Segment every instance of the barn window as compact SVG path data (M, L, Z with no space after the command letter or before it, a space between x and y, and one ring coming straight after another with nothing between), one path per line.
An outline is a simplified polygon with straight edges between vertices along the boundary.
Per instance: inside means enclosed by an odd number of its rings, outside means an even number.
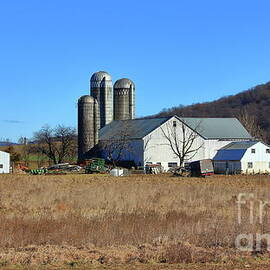
M168 167L177 167L177 162L169 162L168 165Z
M3 167L3 164L0 164L0 169L4 168Z
M270 153L270 149L266 149L266 153Z
M173 127L176 127L177 123L176 121L173 121Z
M254 148L252 150L251 148L251 153L255 153L256 152Z
M248 168L253 168L253 162L248 162Z

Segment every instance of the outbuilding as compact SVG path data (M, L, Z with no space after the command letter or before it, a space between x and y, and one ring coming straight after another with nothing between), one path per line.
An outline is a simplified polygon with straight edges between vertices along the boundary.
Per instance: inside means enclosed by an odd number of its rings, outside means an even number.
M9 173L10 171L10 154L6 152L0 151L0 174L3 173Z
M214 166L215 173L223 173L232 174L243 173L245 174L270 173L270 147L262 142L258 141L244 141L240 142L233 142L221 148L213 158Z

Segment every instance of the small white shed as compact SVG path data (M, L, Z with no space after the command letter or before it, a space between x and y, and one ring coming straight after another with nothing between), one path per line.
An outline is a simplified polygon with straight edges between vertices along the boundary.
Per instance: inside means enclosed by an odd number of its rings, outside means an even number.
M10 154L6 152L0 151L0 174L3 173L9 173L10 171Z
M249 174L266 173L270 173L270 146L258 141L243 141L241 142L233 142L219 150L213 159L215 173L226 173L231 174L240 173Z

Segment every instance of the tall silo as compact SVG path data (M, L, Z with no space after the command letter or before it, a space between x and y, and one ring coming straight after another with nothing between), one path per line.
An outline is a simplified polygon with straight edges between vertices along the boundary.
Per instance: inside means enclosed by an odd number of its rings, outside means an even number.
M88 95L83 95L85 96L80 97L78 101L78 161L80 162L85 159L85 154L91 149L98 143L98 134L100 126L99 113L99 108L97 100L92 97Z
M90 90L91 96L98 100L100 111L100 124L101 128L108 124L109 123L113 120L113 89L111 76L106 72L104 71L100 71L93 74L90 80Z
M114 120L119 120L134 119L135 117L135 87L134 83L130 80L126 78L122 78L124 79L117 80L114 85Z

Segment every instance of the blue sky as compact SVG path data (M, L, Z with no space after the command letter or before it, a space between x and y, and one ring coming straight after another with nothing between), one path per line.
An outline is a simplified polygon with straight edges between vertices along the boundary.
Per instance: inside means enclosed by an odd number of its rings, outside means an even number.
M76 127L77 121L76 103L80 96L89 93L89 80L91 73L100 70L106 70L111 74L114 81L123 77L131 78L136 84L137 117L156 113L165 108L182 104L186 105L199 102L210 101L223 96L232 94L270 80L270 37L269 33L270 19L270 2L259 0L169 0L165 1L153 0L112 0L95 1L87 0L11 0L0 2L0 91L1 95L0 118L0 138L9 138L15 142L20 136L30 137L45 124L53 126L60 124Z

